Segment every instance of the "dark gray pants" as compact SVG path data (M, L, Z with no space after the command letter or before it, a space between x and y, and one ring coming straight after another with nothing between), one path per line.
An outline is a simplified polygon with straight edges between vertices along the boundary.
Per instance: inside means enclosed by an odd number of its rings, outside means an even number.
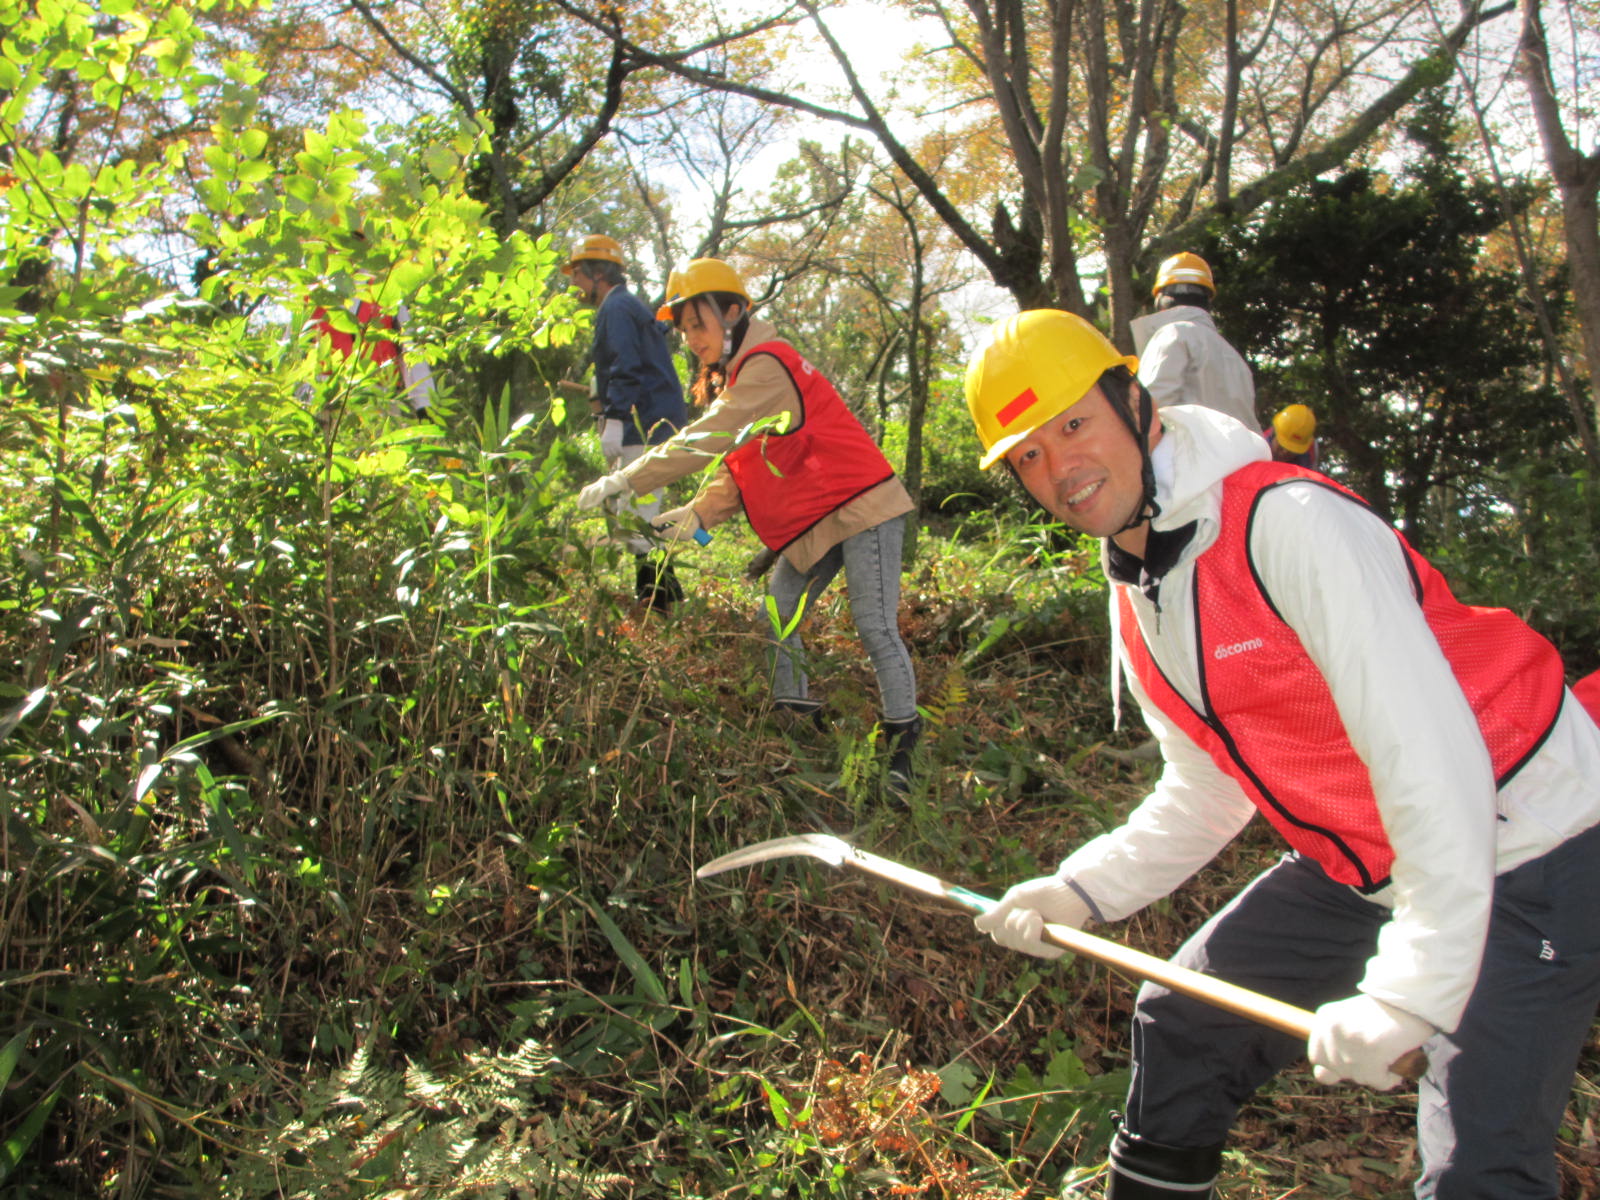
M1553 1144L1570 1091L1576 1063L1600 1000L1600 830L1598 826L1499 878L1480 976L1459 1028L1426 1043L1430 1069L1419 1085L1418 1141L1423 1170L1415 1195L1440 1200L1555 1200L1559 1191ZM1259 877L1180 948L1175 961L1309 1009L1354 993L1388 911L1329 879L1316 864L1291 855ZM1298 1040L1147 983L1140 992L1133 1023L1134 1068L1125 1121L1130 1132L1168 1145L1202 1147L1222 1143L1242 1104L1272 1075L1305 1055Z
M851 616L876 674L884 719L901 723L917 716L915 676L911 658L899 632L898 610L905 516L900 516L858 533L830 549L810 570L802 574L780 556L769 581L769 592L776 604L780 620L787 626L803 602L807 613L842 568L845 572ZM808 676L803 664L804 646L798 627L774 649L774 699L806 699L809 694ZM757 617L769 639L774 631L764 604Z

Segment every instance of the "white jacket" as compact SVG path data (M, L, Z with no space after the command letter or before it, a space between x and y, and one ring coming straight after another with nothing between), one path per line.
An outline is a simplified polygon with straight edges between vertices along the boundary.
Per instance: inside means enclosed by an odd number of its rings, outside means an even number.
M1354 747L1366 764L1395 857L1389 886L1369 898L1393 908L1359 988L1449 1031L1454 1029L1475 983L1487 928L1494 876L1538 856L1600 820L1600 731L1570 695L1543 746L1499 793L1477 723L1415 600L1400 544L1392 530L1370 511L1313 483L1278 486L1260 499L1252 529L1249 552L1267 591L1326 679ZM1165 772L1124 825L1080 847L1058 869L1092 901L1101 920L1117 920L1166 895L1214 857L1247 823L1255 809L1238 785L1148 700L1127 668L1115 633L1114 693L1123 671L1164 754ZM1157 663L1184 698L1198 704L1198 649L1194 635L1192 563L1217 537L1223 477L1269 452L1260 434L1194 405L1162 410L1163 437L1153 453L1161 515L1153 525L1166 531L1196 520L1196 534L1151 601L1136 587L1113 583L1111 618L1117 622L1116 588L1128 590L1141 631Z
M1240 355L1219 333L1209 311L1192 305L1181 305L1134 319L1130 325L1140 363L1138 376L1159 409L1174 404L1198 404L1233 417L1259 434L1262 428L1255 411L1255 394L1251 370Z

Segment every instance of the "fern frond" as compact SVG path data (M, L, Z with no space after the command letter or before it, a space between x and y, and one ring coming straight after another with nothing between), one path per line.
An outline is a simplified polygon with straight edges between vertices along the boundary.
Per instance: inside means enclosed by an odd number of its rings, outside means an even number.
M919 706L927 722L935 728L947 725L957 716L967 703L970 694L963 674L959 666L954 666L947 673L936 692Z

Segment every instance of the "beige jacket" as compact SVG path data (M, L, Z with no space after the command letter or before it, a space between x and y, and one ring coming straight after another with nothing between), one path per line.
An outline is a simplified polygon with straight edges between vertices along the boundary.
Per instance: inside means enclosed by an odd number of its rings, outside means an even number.
M1180 305L1134 319L1130 327L1139 361L1138 376L1159 409L1174 404L1197 404L1226 414L1259 433L1262 425L1256 415L1253 377L1247 362L1217 330L1211 312L1194 305Z
M779 338L771 325L753 317L731 365L737 379L699 419L631 464L624 472L636 495L646 495L671 482L700 470L741 443L740 435L758 422L768 422L787 414L791 422L801 419L799 395L782 364L765 354L741 366L751 349ZM911 511L915 505L897 475L836 509L784 549L783 556L796 570L806 572L834 546L848 538ZM728 468L718 461L717 470L692 503L703 525L710 529L743 510L739 491Z

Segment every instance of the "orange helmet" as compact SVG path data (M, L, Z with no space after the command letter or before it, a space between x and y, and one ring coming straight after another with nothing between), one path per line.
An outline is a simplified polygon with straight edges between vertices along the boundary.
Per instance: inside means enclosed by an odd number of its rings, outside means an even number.
M1205 260L1196 254L1189 252L1182 252L1166 259L1160 264L1151 297L1157 297L1163 289L1174 284L1188 284L1202 287L1214 295L1216 290L1211 270Z
M574 245L568 260L560 269L564 275L570 276L576 263L587 260L606 261L622 266L624 262L620 243L607 235L589 234L578 240Z

